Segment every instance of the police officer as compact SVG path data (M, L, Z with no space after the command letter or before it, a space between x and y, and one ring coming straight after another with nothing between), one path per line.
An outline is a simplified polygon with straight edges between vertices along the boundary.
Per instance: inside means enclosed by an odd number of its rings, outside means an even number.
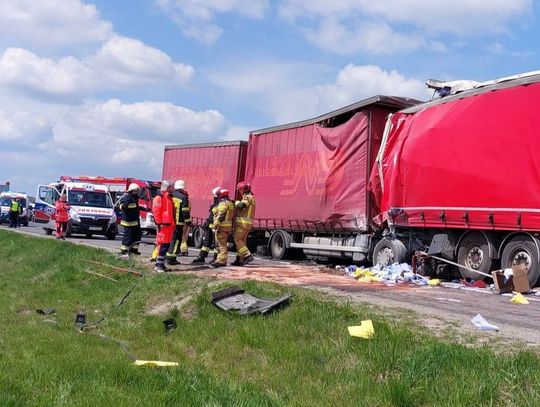
M231 264L235 266L242 266L253 261L254 259L246 244L248 235L253 225L253 220L255 213L256 202L249 183L242 181L237 186L237 190L241 196L241 200L235 202L236 212L234 235L234 241L236 246L237 252L236 260Z
M22 213L22 206L19 202L17 198L13 198L11 202L9 213L10 219L10 228L15 228L19 227L19 217Z
M215 246L215 236L213 222L214 216L216 215L219 202L219 192L222 187L216 187L212 189L213 201L209 208L209 215L204 224L203 225L204 234L203 245L201 249L197 258L193 260L193 263L205 263L205 260L209 253L212 248L214 251L214 262L217 258L217 250Z
M124 229L124 233L121 246L121 254L126 257L131 249L131 253L139 255L138 244L132 245L136 242L140 241L142 236L140 224L140 209L148 210L146 208L140 206L138 198L139 186L135 183L131 183L128 188L127 192L120 198L119 207L122 211L120 224Z
M218 256L216 261L211 263L211 266L215 268L224 267L227 265L227 258L228 252L227 245L229 237L232 231L232 219L234 215L234 204L229 197L229 191L226 189L219 190L220 198L216 213L213 223L215 232L215 238L219 246Z

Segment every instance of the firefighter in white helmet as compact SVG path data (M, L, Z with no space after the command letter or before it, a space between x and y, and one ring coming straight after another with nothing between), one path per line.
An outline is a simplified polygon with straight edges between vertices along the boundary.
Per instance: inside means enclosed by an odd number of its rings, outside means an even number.
M147 211L147 208L140 206L138 198L139 189L139 185L135 183L131 183L128 187L127 191L120 199L118 204L121 211L121 221L120 223L124 230L124 232L121 247L121 254L125 256L128 255L130 250L134 254L141 254L138 250L138 245L133 243L141 241L140 212L141 208Z
M174 184L174 192L172 196L175 208L175 222L176 224L172 242L166 255L167 263L171 265L180 264L177 260L178 254L188 256L187 237L189 232L189 228L191 224L190 207L188 195L185 191L186 185L184 180L177 180Z

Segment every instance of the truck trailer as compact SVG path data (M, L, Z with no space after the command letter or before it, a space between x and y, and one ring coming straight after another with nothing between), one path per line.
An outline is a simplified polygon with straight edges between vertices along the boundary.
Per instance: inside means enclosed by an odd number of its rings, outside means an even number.
M273 258L282 259L293 250L302 251L308 255L318 257L345 257L357 262L368 260L373 232L371 219L379 212L367 188L371 170L381 142L387 115L419 103L413 99L383 96L376 96L315 118L285 125L250 132L246 169L246 180L250 182L257 200L257 208L252 233L258 237L266 236L269 240L269 251Z
M540 159L540 113L540 71L476 85L470 89L400 111L391 117L371 177L371 187L379 212L376 217L378 225L390 233L374 247L374 258L384 261L402 261L418 246L431 246L436 237L446 243L440 247L442 256L472 270L459 268L462 276L477 279L484 277L471 270L487 273L494 269L511 267L518 264L526 264L530 285L534 286L540 275Z
M247 148L247 141L227 141L223 142L182 145L170 145L165 147L163 170L163 179L175 181L181 179L185 181L191 207L191 215L193 227L192 232L193 244L198 247L202 246L203 234L202 226L208 215L208 210L213 198L210 190L216 187L228 188L233 196L237 183L244 178Z

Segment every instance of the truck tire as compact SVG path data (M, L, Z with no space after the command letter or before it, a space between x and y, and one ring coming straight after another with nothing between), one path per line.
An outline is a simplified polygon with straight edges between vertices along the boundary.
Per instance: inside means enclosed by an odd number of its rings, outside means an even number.
M490 256L489 243L484 235L479 232L474 232L466 235L459 244L457 254L457 263L478 271L489 274L491 272L492 264L492 260ZM476 280L483 280L485 277L480 274L461 268L458 269L463 278L468 278Z
M394 263L403 263L406 259L407 250L405 246L401 241L397 239L393 239L383 238L375 246L373 252L373 264L376 265L383 266L384 267Z
M204 229L199 226L195 226L192 231L192 235L193 245L194 247L199 249L202 247L204 238Z
M85 237L89 239L93 237L93 234L91 233L86 233Z
M539 253L537 245L538 242L533 240L530 236L523 235L519 235L510 239L503 249L501 259L501 268L510 268L515 265L523 263L528 267L528 278L530 287L534 287L540 276L539 262L538 261Z
M52 229L44 228L42 229L44 230L46 235L52 235L53 231Z
M288 244L291 240L290 235L284 231L279 230L274 232L271 237L269 242L270 254L272 258L277 260L281 260L287 257L289 253Z

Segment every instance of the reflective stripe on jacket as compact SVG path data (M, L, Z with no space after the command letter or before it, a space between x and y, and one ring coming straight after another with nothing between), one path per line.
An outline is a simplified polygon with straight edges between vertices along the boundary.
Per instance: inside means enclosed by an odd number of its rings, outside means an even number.
M128 192L121 197L119 206L122 212L121 216L121 220L120 224L125 227L132 227L140 225L140 210L138 202L138 197L134 196L133 194Z
M255 199L252 193L245 193L243 196L241 201L236 201L236 218L235 223L239 225L248 226L252 226L255 213L256 204Z
M232 230L232 221L234 214L234 204L231 200L227 198L223 198L219 203L217 207L217 212L214 217L214 229L217 230L228 231Z

